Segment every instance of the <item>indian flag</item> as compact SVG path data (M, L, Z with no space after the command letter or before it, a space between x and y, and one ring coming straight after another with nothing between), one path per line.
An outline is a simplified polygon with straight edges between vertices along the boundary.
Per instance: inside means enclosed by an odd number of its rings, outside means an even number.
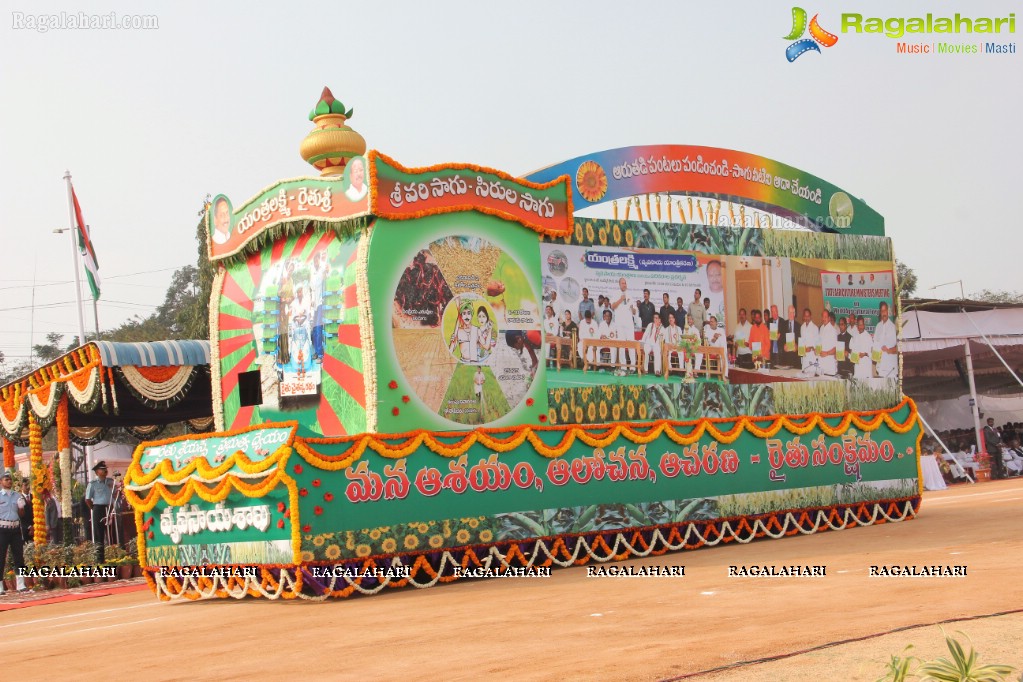
M72 186L72 196L76 221L78 241L89 284L94 300L98 300L100 293L100 280L98 272L98 263L88 227L84 221L78 199Z

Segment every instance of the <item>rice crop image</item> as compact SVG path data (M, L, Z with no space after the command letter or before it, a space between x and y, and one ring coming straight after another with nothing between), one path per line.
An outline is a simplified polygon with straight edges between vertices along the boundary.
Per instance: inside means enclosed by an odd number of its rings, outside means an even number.
M858 260L892 262L893 256L890 238L860 235L848 235L803 231L779 230L762 230L762 255L768 257L784 257L818 259Z
M828 485L721 496L715 499L722 518L728 518L761 514L794 509L832 506L838 502L837 486Z
M798 415L816 412L827 413L836 413L848 411L848 399L845 381L815 381L813 382L787 382L774 384L774 405L778 414L789 414Z
M866 411L890 408L895 406L901 401L901 397L897 380L893 379L870 379L866 380L851 380L846 383L848 410Z

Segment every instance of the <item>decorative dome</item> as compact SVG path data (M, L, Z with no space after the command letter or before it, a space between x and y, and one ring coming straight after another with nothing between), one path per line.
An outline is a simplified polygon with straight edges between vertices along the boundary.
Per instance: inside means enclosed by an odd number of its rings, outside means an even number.
M300 147L300 153L303 159L321 171L322 176L342 175L349 158L363 155L366 151L366 143L361 134L346 125L346 120L353 116L353 109L346 110L342 102L334 98L329 88L325 87L317 104L310 113L309 118L316 126L303 140Z

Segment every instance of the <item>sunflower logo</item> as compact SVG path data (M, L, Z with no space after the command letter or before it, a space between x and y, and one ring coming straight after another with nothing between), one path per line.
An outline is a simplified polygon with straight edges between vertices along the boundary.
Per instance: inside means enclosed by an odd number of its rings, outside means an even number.
M468 530L464 529L461 529L457 531L455 538L458 543L463 544L467 543L470 539L470 534Z
M480 542L489 542L493 539L493 535L492 531L488 529L485 529L480 532L479 536Z
M373 552L370 546L366 544L359 544L356 548L356 555L361 558L367 557Z
M406 550L413 550L419 547L419 537L414 534L409 534L405 537L403 545Z
M434 535L429 538L429 546L434 549L438 549L442 547L444 543L444 539L442 535Z
M592 203L601 200L606 193L608 186L607 175L601 166L593 160L582 162L576 174L576 184L578 192L583 198Z
M326 558L332 560L339 559L342 553L340 547L336 544L331 544L326 548L325 553Z
M397 543L396 539L390 537L383 540L381 544L381 548L384 553L393 553L397 548Z

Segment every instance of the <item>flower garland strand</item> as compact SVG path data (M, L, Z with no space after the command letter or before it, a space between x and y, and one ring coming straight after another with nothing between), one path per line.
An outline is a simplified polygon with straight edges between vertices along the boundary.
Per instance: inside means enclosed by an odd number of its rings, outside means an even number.
M62 519L68 520L72 519L72 471L71 458L68 396L64 396L58 407L56 423L57 431L57 446L61 477L61 497L60 502Z
M42 459L42 430L34 415L29 414L29 444L30 462L33 490L36 502L33 506L33 541L38 548L47 543L47 532L44 506L41 502L41 494L45 485L45 477Z

